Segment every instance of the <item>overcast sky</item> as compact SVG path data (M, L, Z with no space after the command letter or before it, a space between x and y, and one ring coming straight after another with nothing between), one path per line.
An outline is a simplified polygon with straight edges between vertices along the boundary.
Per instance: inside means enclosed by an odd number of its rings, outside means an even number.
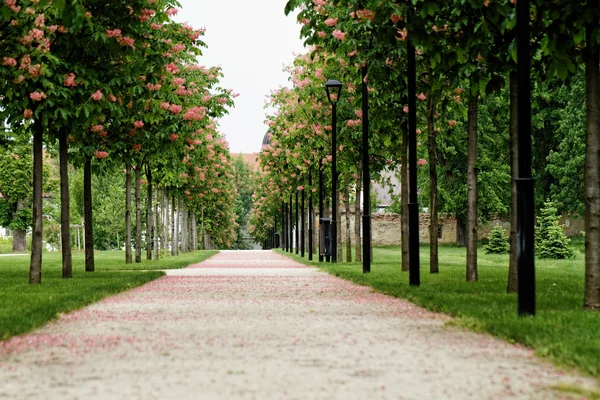
M182 6L177 16L178 21L187 21L195 28L206 27L207 31L204 40L208 47L199 61L203 66L220 65L226 77L220 83L225 89L232 89L241 95L235 99L236 106L221 121L220 131L226 135L233 153L250 153L259 151L266 131L264 101L270 90L283 86L291 86L282 70L284 65L290 64L294 58L293 53L304 53L303 44L299 37L300 25L296 23L295 15L285 16L284 9L287 0L179 0Z

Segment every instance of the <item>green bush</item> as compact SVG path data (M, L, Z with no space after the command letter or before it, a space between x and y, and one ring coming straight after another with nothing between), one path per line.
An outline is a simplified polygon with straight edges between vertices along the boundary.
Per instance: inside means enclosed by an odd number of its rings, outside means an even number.
M509 240L504 234L504 230L500 224L496 224L490 233L488 238L488 242L483 248L486 252L486 254L505 254L509 252L510 248Z
M535 235L537 252L541 258L545 258L562 259L574 257L574 252L569 246L570 239L564 233L563 226L559 224L559 217L556 208L552 202L546 201L538 219L538 224Z
M5 239L1 238L0 239L0 254L12 253L12 238L10 237Z

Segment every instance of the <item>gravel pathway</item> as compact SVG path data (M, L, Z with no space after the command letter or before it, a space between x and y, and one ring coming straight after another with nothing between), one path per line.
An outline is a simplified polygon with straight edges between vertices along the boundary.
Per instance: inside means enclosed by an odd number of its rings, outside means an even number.
M551 399L568 398L550 389L556 385L571 385L594 388L598 381L560 370L534 357L530 350L481 335L444 327L448 318L299 264L272 252L246 251L242 252L222 252L200 264L181 270L167 271L167 276L67 315L37 331L0 344L0 399L363 399Z

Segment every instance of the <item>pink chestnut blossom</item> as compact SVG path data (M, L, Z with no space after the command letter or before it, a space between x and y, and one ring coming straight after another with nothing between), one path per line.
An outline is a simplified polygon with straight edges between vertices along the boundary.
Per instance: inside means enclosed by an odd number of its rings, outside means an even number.
M41 101L47 97L45 93L43 92L35 91L37 92L30 93L30 96L28 97L34 101Z
M452 120L448 121L448 124L452 127L454 127L457 123L457 121L455 120Z
M103 97L102 91L98 90L93 94L92 93L91 98L96 101L98 101L102 99Z
M417 99L421 100L422 101L426 100L426 97L424 93L421 93L417 95Z
M334 30L332 34L335 38L341 41L342 41L345 39L346 33L345 33L340 30Z
M140 129L144 127L144 122L140 120L136 121L134 123L135 128L136 128Z
M30 109L25 109L23 114L25 119L29 119L33 118L33 111Z
M109 153L105 151L96 151L94 154L94 156L98 159L103 159L108 157L109 155Z

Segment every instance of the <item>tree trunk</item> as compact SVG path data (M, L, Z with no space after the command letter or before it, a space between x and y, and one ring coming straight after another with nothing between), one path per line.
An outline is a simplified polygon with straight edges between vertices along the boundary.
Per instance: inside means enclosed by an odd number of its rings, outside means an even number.
M159 208L160 194L160 190L157 185L154 191L155 201L153 207L154 207L153 220L153 239L154 243L153 247L154 253L154 259L158 261L160 254L159 239L161 224L160 225Z
M172 249L172 255L177 256L179 253L179 213L180 211L178 207L178 200L173 196L172 209L172 214L171 214L173 221L173 226Z
M125 231L125 244L126 260L126 264L130 264L133 262L132 258L131 235L131 165L128 161L126 164L126 179L125 183L126 189L126 199L125 218L126 222Z
M142 230L141 201L141 172L142 166L138 164L135 170L135 198L136 220L136 238L135 261L137 263L141 263L142 259Z
M401 219L402 270L403 271L408 271L410 263L409 252L409 193L408 170L408 129L407 120L402 125L401 165L401 208L402 212Z
M470 282L474 282L478 280L477 262L477 213L478 215L477 200L478 193L477 184L477 104L478 100L476 95L472 94L468 107L468 150L467 163L468 161L467 182L468 189L467 200L467 255L466 280Z
M510 72L510 126L509 130L510 140L511 185L510 233L510 252L509 269L507 287L507 293L516 293L518 288L517 271L517 261L516 252L517 238L516 234L517 228L517 192L516 179L519 177L518 172L518 124L517 113L518 107L517 103L518 99L518 85L516 72Z
M92 173L91 166L92 160L91 155L86 155L84 163L84 188L84 223L85 237L84 241L85 251L85 268L86 272L94 272L95 270L94 248L93 225L93 212L92 205L93 207L92 190Z
M21 229L13 229L12 233L13 237L12 252L26 252L26 231ZM16 208L17 213L24 208L24 201L17 201Z
M459 247L466 247L466 237L467 235L466 230L465 217L462 215L456 215L456 245Z
M342 236L341 234L342 230L341 215L341 211L339 199L339 189L337 195L338 195L336 207L336 226L337 224L336 230L337 234L336 237L337 247L336 245L337 253L336 258L339 262L343 262L343 257ZM338 189L339 187L339 179L338 181Z
M192 251L197 251L198 249L198 239L197 224L196 213L194 209L191 214L192 235Z
M188 252L188 216L187 207L184 200L180 199L180 212L181 240L181 249L182 253Z
M32 246L30 263L29 280L29 284L41 284L42 272L41 268L42 258L43 213L42 206L42 187L43 165L43 127L40 120L35 120L33 124L33 218L32 241Z
M595 40L597 25L597 17L594 17L587 27L587 44L585 57L586 69L586 106L587 122L586 145L585 174L585 235L586 263L584 301L584 309L600 311L600 108L600 74L599 67L600 59L598 46ZM600 6L598 0L589 0L588 7L594 16Z
M163 187L162 194L163 222L162 229L161 249L165 250L166 254L168 252L169 234L170 227L169 214L169 204L166 187Z
M152 246L153 244L153 234L155 230L154 224L153 211L153 193L152 176L151 169L148 165L146 172L147 182L146 221L146 256L147 260L152 260L153 256Z
M26 231L21 229L13 229L12 234L13 240L12 251L15 252L24 252L27 250L26 247Z
M361 210L361 203L362 181L362 165L360 162L357 169L357 177L355 195L355 216L354 214L355 222L354 230L355 242L355 262L362 262L362 251L361 228L362 217Z
M438 244L439 240L438 225L438 203L437 170L436 137L434 124L435 110L435 105L433 101L433 94L430 92L427 98L427 120L428 142L429 169L430 183L430 197L429 201L430 221L430 273L439 273L439 251Z
M68 164L68 154L67 131L65 128L59 129L59 156L61 211L61 240L62 262L62 278L72 278L72 260L70 228L70 200L69 187Z
M347 186L345 186L344 191L345 218L346 232L346 262L352 262L352 248L350 220L351 211L350 200L350 194L349 190Z

